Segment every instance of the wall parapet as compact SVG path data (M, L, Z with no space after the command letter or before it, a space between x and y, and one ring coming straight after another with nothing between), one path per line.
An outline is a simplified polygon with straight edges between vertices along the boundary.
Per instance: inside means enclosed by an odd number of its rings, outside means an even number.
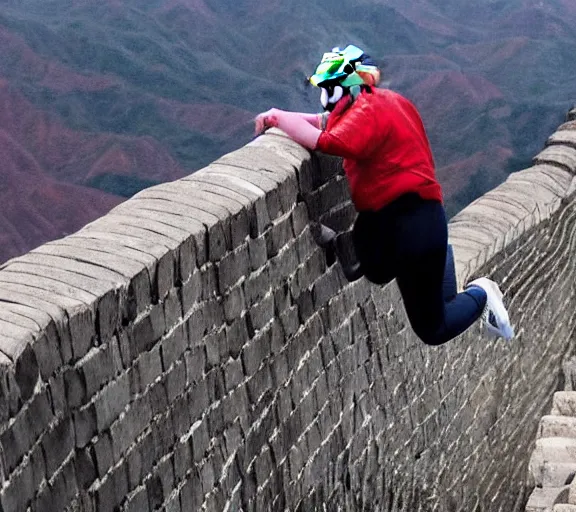
M410 331L395 284L379 288L362 280L348 284L339 268L313 242L308 222L317 219L340 231L349 228L355 216L338 160L307 152L275 130L184 179L147 189L71 236L44 245L1 266L0 277L0 503L3 510L228 510L311 510L326 505L351 510L405 510L426 503L452 510L471 510L474 506L499 501L503 509L527 494L525 478L530 429L534 430L556 383L558 369L573 337L574 285L565 278L572 275L575 218L573 150L569 122L556 133L531 168L519 172L455 216L449 227L460 284L479 272L496 277L510 296L512 320L520 325L519 340L511 345L483 340L477 327L444 347L425 347ZM529 320L542 328L537 332L526 329ZM490 454L500 450L499 467Z

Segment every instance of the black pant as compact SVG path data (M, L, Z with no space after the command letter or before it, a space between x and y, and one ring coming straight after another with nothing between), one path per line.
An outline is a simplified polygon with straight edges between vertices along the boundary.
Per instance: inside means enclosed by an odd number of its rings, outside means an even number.
M423 200L416 194L407 194L376 212L360 212L355 223L353 232L354 246L364 274L367 279L376 284L386 284L396 277L411 326L422 341L431 345L440 345L462 333L480 317L486 302L486 296L483 290L475 287L456 295L456 282L453 265L446 265L447 249L447 226L444 208L440 202Z

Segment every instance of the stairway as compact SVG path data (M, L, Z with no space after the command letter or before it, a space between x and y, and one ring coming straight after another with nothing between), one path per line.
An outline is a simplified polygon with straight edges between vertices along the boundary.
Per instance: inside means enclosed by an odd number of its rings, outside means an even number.
M576 512L576 481L574 477L576 473L576 358L573 357L564 363L563 368L566 379L564 391L559 391L554 394L551 413L542 418L539 425L535 447L529 463L529 483L535 487L526 506L526 512Z

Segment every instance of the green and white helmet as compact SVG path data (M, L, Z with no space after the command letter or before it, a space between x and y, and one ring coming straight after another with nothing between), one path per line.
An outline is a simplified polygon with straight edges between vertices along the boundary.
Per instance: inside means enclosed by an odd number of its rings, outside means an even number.
M362 85L376 85L380 78L380 73L378 68L369 56L356 46L349 45L343 50L336 48L324 54L320 63L309 80L312 85L322 88L321 102L324 108L329 110L341 99L344 94L351 91L358 93Z

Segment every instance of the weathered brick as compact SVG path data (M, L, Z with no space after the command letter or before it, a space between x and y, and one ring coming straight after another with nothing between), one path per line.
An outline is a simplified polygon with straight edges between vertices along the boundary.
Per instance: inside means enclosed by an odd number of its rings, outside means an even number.
M77 407L86 402L87 398L85 377L83 372L80 368L76 368L68 368L64 373L64 380L67 404L71 407Z
M261 268L266 264L267 259L267 253L266 240L264 236L259 236L259 237L252 239L248 241L248 245L250 261L251 269L252 271L256 271Z
M270 277L268 269L265 266L263 269L251 274L244 283L244 294L247 306L251 306L262 299L267 294L271 288L270 283Z
M48 475L53 475L65 459L73 451L75 447L74 431L70 419L66 418L59 421L50 432L45 435L42 441L42 447L46 463L46 468Z
M208 370L216 366L221 365L222 361L228 356L227 352L228 350L226 342L226 333L224 329L211 333L204 338L204 342L206 355L206 369Z
M96 439L93 445L93 457L96 462L96 467L99 478L103 478L113 464L113 459L112 442L109 433L105 432Z
M38 363L41 378L45 381L63 364L60 350L60 346L58 342L57 337L46 332L41 334L35 341L32 346L36 354L36 359Z
M162 367L165 372L174 362L182 357L188 345L186 329L186 324L180 324L162 339L161 345Z
M195 270L188 279L183 282L181 288L181 294L182 308L185 315L188 312L201 300L202 294L202 272L198 270Z
M189 507L190 510L197 510L201 509L203 501L202 485L200 480L200 476L197 470L193 466L190 476L186 481L180 492L180 496L181 502L185 507Z
M186 367L184 361L178 361L171 369L165 377L165 386L169 403L171 403L186 390Z
M128 410L110 427L110 434L112 439L113 457L115 464L121 458L130 447L134 441L147 427L152 419L152 412L149 400L144 397L140 397L132 402Z
M94 402L96 412L97 426L99 433L108 428L129 403L131 395L130 390L130 385L128 372L120 375L117 379L109 383L96 398Z
M224 295L224 315L227 323L231 323L245 311L246 305L244 294L241 286L236 286L225 292Z
M195 463L200 462L204 457L209 445L210 439L206 423L204 422L199 422L192 431L191 440L193 459Z
M181 481L186 474L190 468L192 464L192 451L189 442L180 440L176 445L174 451L174 465L175 479L177 482Z
M96 409L93 403L90 403L83 407L74 411L73 414L73 420L75 435L76 445L79 449L85 447L98 432L97 423Z
M150 309L149 313L133 324L130 338L133 346L133 357L150 349L162 336L166 330L166 326L163 305L161 303L154 306Z
M148 496L146 487L144 486L138 488L136 492L128 497L125 507L126 512L148 512L151 510L149 506Z
M275 222L269 230L265 234L268 258L272 258L278 254L282 247L284 247L294 236L290 217L286 217L276 222Z
M242 350L242 359L244 370L247 376L251 376L255 374L258 369L269 357L271 353L271 345L270 347L271 334L270 330L266 330L255 336Z
M259 302L250 307L247 314L251 326L254 331L259 331L274 318L274 295L270 292Z
M166 325L166 330L170 331L173 327L177 325L182 318L183 313L181 300L179 290L173 287L167 294L164 299L164 313Z
M88 489L97 478L96 464L91 451L88 447L84 449L77 450L74 458L75 470L79 489L84 490Z
M154 416L165 411L168 406L168 401L166 389L164 379L154 383L148 391L146 395L145 395L149 401L152 414Z
M248 249L247 245L243 245L233 252L229 253L217 264L218 284L218 289L221 295L223 295L244 276L249 272L250 262Z
M240 359L230 359L226 365L224 370L225 374L226 390L230 391L241 383L244 377L242 362Z
M36 488L34 486L34 476L31 461L25 459L19 468L15 472L10 475L10 479L5 487L0 492L0 502L2 510L11 511L25 510L33 499Z
M84 380L86 384L86 395L88 399L94 395L98 391L107 384L116 371L112 359L112 353L111 348L107 343L98 347L92 348L85 357L78 363L84 376Z
M138 360L136 366L136 370L139 382L139 391L142 392L158 378L162 375L162 363L160 351L161 344L158 344L149 351L142 354Z
M248 341L249 337L248 328L246 322L246 317L240 317L234 321L231 325L226 328L226 341L229 353L232 358L236 359L239 355L245 343Z
M188 386L193 383L200 381L203 377L206 366L206 360L205 347L201 346L193 348L185 353L186 373L186 385Z

